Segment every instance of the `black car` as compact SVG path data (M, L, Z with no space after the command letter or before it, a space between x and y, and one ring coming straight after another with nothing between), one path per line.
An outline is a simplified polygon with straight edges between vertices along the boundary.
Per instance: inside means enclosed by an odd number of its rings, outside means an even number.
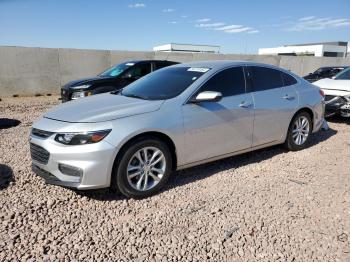
M161 60L141 60L137 61L130 61L116 65L103 72L96 77L88 78L72 81L62 87L61 92L62 102L68 101L88 96L107 92L116 91L126 86L136 80L154 71L171 65L178 64L177 62Z
M314 82L321 79L326 78L331 78L341 71L349 67L345 66L340 66L336 67L322 67L318 69L314 72L309 74L309 75L302 77L306 80L310 82Z

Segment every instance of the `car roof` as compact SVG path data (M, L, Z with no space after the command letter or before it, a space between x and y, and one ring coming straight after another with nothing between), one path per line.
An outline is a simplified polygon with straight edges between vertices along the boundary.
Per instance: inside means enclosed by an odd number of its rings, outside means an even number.
M321 67L318 69L332 69L341 68L345 68L343 69L350 67L348 66L324 66L326 67Z
M139 59L141 60L133 60L125 61L119 64L131 63L138 64L136 63L147 62L165 62L176 63L180 63L178 62L167 60L143 60Z
M241 65L239 66L248 65L266 66L278 69L283 70L283 69L273 65L249 61L229 60L211 60L207 61L200 61L185 63L180 64L174 66L179 67L201 67L215 69L220 69L225 68L231 66L236 66Z

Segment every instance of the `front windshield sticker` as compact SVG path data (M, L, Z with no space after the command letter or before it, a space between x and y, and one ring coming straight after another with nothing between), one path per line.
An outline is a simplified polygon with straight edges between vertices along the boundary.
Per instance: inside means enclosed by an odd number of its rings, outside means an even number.
M208 68L200 68L192 67L190 68L186 71L195 72L205 73L211 69Z
M133 66L135 64L133 63L126 63L127 66Z

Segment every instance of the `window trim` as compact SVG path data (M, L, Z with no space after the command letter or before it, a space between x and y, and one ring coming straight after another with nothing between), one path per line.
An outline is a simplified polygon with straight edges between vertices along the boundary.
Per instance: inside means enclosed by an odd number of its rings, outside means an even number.
M298 79L296 78L292 75L284 71L280 70L279 70L280 72L287 75L296 81L294 82L296 83L289 85L287 85L284 81L283 75L281 74L283 85L283 87L286 87L293 86L299 83Z
M247 92L247 83L245 73L245 66L247 65L235 65L233 66L228 66L217 71L212 75L204 82L200 84L196 90L193 91L185 101L183 104L183 105L187 104L191 104L191 102L190 102L193 97L203 86L204 85L209 81L215 76L225 70L234 68L241 67L242 68L244 81L245 87L245 93L241 93L244 94L250 93L251 92Z

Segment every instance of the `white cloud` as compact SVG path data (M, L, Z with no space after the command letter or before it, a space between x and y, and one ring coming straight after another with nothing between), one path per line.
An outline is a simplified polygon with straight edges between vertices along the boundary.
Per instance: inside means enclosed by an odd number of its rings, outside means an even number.
M252 30L247 32L249 34L255 34L261 32L258 30Z
M253 31L251 27L240 27L242 28L238 28L226 30L223 32L228 33L239 33L246 32L248 33Z
M223 22L214 22L210 23L208 22L213 20L208 18L207 18L197 19L196 22L195 27L210 30L214 30L223 32L228 33L243 33L243 32L252 34L259 33L259 31L254 28L247 26L240 25L236 24L227 25L227 23Z
M216 30L223 31L235 29L243 27L242 25L230 25L226 26L217 28L214 29Z
M303 17L298 20L300 21L306 21L311 20L315 18L315 16L306 16L308 17Z
M173 12L176 10L174 9L169 8L167 9L163 9L162 12L167 13Z
M197 23L203 23L211 21L211 19L209 18L204 18L196 20Z
M215 23L206 23L196 24L196 27L203 28L212 28L219 27L225 25L225 23L219 22Z
M134 3L136 4L131 4L127 7L132 8L144 8L147 6L143 3Z
M228 25L226 26L214 28L214 30L221 31L227 33L242 33L244 32L252 34L257 33L259 33L259 31L251 27L240 25Z
M176 21L172 21L168 23L172 24L178 24L178 22Z
M188 18L188 15L182 15L181 18Z
M310 17L305 17L301 18L286 29L288 31L310 31L314 30L335 29L341 27L350 26L350 19L344 18L336 19L328 17L326 18L319 18L312 16L308 16Z

